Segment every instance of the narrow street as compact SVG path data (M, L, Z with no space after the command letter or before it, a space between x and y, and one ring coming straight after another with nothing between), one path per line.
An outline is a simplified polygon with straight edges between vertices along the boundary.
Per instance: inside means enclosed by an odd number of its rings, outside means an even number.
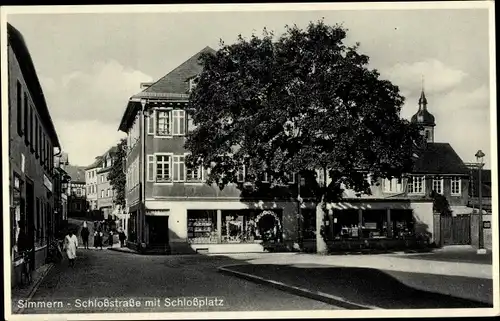
M22 313L72 313L117 312L223 311L308 310L330 310L338 308L328 304L294 295L275 289L219 273L216 268L222 265L244 263L227 257L194 255L182 256L147 256L104 250L87 250L79 249L76 265L73 269L64 262L54 267L43 281L31 301L41 305L50 302L62 303L64 307L45 308L41 307L25 308ZM207 307L181 307L165 306L165 299L175 300L180 297L204 299L217 298L217 306ZM143 304L139 307L91 307L85 308L78 300L84 301L103 302L106 297L110 301L135 299ZM161 306L145 307L146 300L160 298ZM13 305L20 303L13 297Z

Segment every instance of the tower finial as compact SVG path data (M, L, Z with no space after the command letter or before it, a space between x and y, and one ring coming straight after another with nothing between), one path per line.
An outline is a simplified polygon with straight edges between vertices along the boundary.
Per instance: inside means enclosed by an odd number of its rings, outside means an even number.
M424 89L424 76L422 73L421 78L421 94L419 100L419 110L424 109L424 110L427 109L427 100L425 96Z
M424 89L424 76L422 73L421 78L421 90L423 93Z

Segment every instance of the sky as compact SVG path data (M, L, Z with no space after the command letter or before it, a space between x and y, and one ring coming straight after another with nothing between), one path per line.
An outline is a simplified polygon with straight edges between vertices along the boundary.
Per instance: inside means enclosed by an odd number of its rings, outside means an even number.
M433 9L429 10L364 10L266 11L129 13L9 14L7 20L23 34L37 71L63 150L69 154L69 162L75 165L87 166L125 135L117 129L129 98L140 91L140 83L157 80L206 46L218 49L220 38L227 44L234 42L239 34L247 37L254 33L260 34L264 27L280 35L286 24L304 27L310 22L323 18L326 24L342 23L348 30L347 43L361 42L360 51L370 57L370 67L380 71L382 78L389 80L399 87L406 100L401 117L409 118L417 111L423 76L429 111L436 117L435 142L449 142L464 162L473 162L476 151L480 148L486 155L486 168L490 168L490 71L488 13L487 9Z

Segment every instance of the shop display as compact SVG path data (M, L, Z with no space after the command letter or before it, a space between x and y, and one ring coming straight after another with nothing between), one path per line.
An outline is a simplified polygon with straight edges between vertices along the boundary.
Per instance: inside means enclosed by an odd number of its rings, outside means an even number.
M211 218L189 218L188 221L188 238L191 243L212 243L217 241L217 234L215 228L213 228L213 223Z

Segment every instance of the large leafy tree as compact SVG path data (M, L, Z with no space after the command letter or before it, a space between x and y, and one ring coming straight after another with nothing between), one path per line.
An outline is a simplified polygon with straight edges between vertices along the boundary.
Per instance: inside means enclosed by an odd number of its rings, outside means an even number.
M286 32L277 38L265 29L261 38L254 35L248 40L239 36L237 43L226 45L221 40L221 48L214 54L205 54L199 59L204 68L190 97L193 122L197 127L189 134L185 146L192 154L186 158L188 166L211 167L206 183L215 183L221 188L237 180L237 168L245 162L248 174L246 180L257 185L264 172L271 174L272 186L280 186L287 181L291 172L302 173L306 181L316 181L312 170L323 169L331 176L331 184L314 191L320 200L335 200L341 197L343 187L366 193L368 186L365 173L371 173L373 182L379 177L397 177L410 170L413 145L421 138L416 127L399 116L404 101L397 86L386 80L381 79L378 71L368 67L369 57L359 52L359 44L349 46L345 44L347 30L339 25L330 26L319 20L304 29L286 26Z
M125 196L126 176L124 172L124 164L126 157L127 144L127 140L123 137L117 145L117 150L113 157L113 164L111 169L107 177L116 194L115 199L115 204L125 206Z

